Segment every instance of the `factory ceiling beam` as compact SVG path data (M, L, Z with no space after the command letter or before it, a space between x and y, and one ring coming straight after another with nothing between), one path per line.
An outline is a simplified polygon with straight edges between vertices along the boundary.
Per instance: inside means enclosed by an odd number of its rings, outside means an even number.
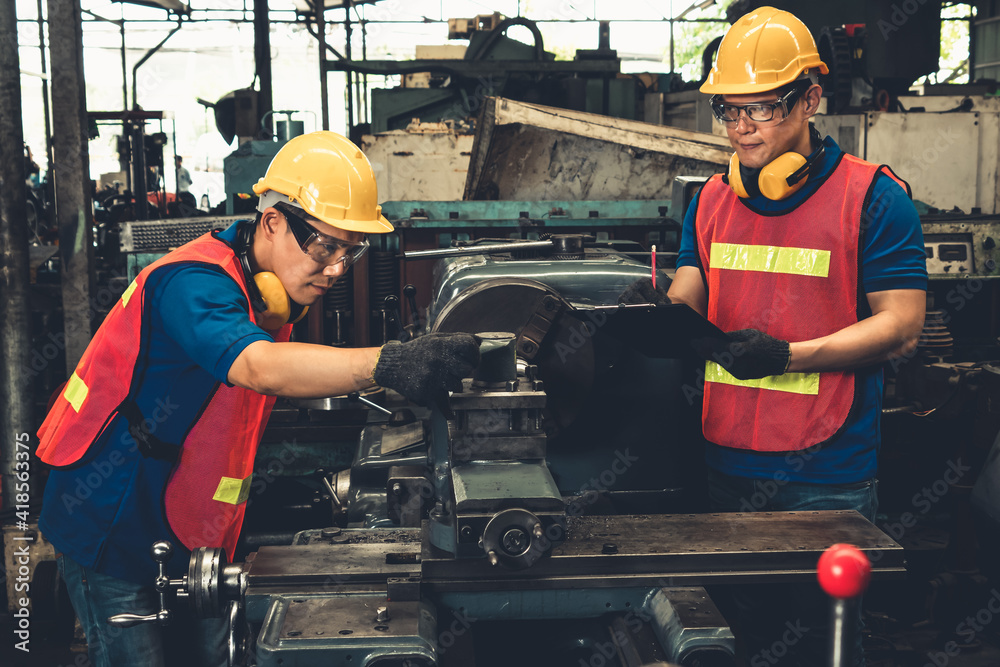
M314 0L293 0L296 10L300 13L313 13L318 10L334 9L363 4L374 4L379 0L323 0L323 2L318 2Z
M0 155L5 157L0 163L0 260L0 387L0 470L2 489L0 504L4 509L15 509L18 487L15 476L21 438L33 431L29 361L30 338L27 299L29 280L29 256L28 245L24 151L16 11L14 2L1 2L0 7ZM28 452L25 448L21 458L26 461Z
M453 75L471 78L488 77L497 73L568 74L594 75L607 74L616 74L620 68L620 60L616 58L597 60L554 61L526 60L450 60L428 59L401 61L370 60L362 61L328 61L326 67L328 71L348 71L382 76L425 72L442 72Z
M52 107L55 124L53 140L53 167L56 211L62 271L62 298L65 339L66 369L74 369L92 336L93 268L93 248L91 190L87 131L81 8L80 0L48 0L49 31L52 78Z
M115 0L122 3L134 4L163 9L180 14L190 15L192 8L180 0Z

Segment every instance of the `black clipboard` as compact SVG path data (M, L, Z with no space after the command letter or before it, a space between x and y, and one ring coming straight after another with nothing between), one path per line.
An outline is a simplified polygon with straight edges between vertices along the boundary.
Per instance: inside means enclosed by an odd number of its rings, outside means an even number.
M684 303L659 306L648 304L619 304L615 305L575 308L576 317L590 321L602 331L651 358L686 358L696 354L691 341L710 342L726 345L732 342L727 334Z

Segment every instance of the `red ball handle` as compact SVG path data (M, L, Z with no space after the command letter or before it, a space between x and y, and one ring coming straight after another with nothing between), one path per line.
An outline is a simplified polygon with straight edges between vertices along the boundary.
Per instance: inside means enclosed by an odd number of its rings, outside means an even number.
M858 549L852 545L840 543L832 545L823 553L818 562L817 571L819 583L826 593L832 597L839 599L845 599L857 597L863 593L867 587L871 576L871 565L867 557Z

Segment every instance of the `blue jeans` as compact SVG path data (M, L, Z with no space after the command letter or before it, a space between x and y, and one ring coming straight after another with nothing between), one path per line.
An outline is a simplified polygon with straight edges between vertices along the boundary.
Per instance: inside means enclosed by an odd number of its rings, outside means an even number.
M828 664L831 601L814 581L800 584L734 586L731 599L736 615L736 634L743 648L745 664L755 667L793 666L814 667ZM856 510L870 521L874 520L877 509L877 480L873 479L854 484L829 485L794 482L783 479L754 479L730 476L708 468L708 493L712 510L726 512L827 510ZM860 599L857 606L854 666L865 667L862 640L863 623Z
M228 618L197 619L188 609L186 601L174 602L171 623L165 627L155 623L146 623L126 628L119 628L107 624L107 617L121 613L151 614L160 609L158 593L152 585L144 586L95 572L78 564L64 555L58 555L59 571L66 584L72 604L87 637L90 662L94 667L165 667L169 665L182 665L186 667L224 667L227 663Z

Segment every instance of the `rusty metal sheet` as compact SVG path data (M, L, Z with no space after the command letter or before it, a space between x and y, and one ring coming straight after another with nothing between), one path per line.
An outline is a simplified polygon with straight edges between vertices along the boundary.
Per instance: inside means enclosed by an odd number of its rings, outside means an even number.
M463 198L472 200L641 199L669 198L675 175L706 176L723 171L733 151L727 139L711 134L498 98L489 98L484 105L479 121Z

